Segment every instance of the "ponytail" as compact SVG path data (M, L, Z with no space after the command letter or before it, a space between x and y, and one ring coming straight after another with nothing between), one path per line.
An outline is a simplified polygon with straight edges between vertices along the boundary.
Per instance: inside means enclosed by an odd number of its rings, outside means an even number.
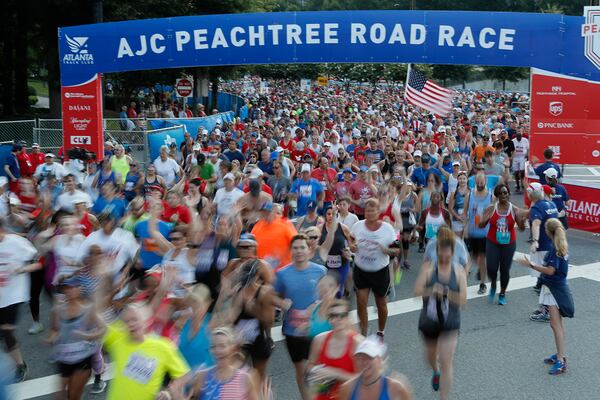
M560 221L555 218L550 218L546 223L546 229L548 233L553 239L553 244L556 250L557 255L564 258L568 253L568 244L566 234L564 227Z

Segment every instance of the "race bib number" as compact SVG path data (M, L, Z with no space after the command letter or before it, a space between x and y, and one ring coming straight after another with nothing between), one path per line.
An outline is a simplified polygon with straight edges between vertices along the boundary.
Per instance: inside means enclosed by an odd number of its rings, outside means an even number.
M143 384L147 384L154 373L156 369L157 365L157 360L153 358L146 357L142 355L137 353L133 353L130 357L125 367L123 374L129 378L139 383Z
M328 268L332 268L332 269L336 268L340 268L342 265L342 259L341 255L328 255L327 257L327 261L326 263Z
M496 236L496 240L498 244L504 245L510 243L510 233L508 229L506 218L499 218L497 222Z

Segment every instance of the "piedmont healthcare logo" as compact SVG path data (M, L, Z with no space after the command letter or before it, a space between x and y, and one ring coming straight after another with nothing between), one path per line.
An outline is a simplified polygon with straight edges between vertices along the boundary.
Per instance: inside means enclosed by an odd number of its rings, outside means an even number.
M89 52L87 43L90 37L74 37L72 38L67 35L65 35L66 40L70 53L65 54L63 58L63 64L94 64L94 59L93 55Z

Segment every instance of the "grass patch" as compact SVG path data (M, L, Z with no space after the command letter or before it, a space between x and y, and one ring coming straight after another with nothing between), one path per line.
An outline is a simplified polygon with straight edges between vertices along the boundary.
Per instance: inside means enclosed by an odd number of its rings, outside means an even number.
M28 85L33 87L36 91L38 98L39 96L48 97L49 95L48 86L46 82L44 81L39 80L35 79L32 79L28 80Z

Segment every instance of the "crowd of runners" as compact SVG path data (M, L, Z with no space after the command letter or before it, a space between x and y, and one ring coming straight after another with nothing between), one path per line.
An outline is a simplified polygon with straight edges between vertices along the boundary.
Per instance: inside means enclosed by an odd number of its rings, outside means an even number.
M529 182L524 174L529 151L527 95L464 91L456 93L453 111L446 117L435 116L404 102L401 86L332 85L303 92L295 81L269 81L270 94L258 95L258 79L248 94L248 83L227 83L227 90L247 93L246 118L185 134L185 142L160 148L160 156L149 163L133 158L122 144L107 142L101 163L71 153L69 162L24 141L14 145L0 181L0 335L9 356L0 360L13 365L15 381L24 381L28 369L14 327L29 311L34 321L28 332L53 347L52 361L61 377L61 399L80 399L91 376L90 393L101 393L107 387L102 375L110 361L115 375L108 384L108 399L267 399L273 397L268 367L275 345L270 331L280 323L299 392L288 397L306 399L412 399L408 380L394 371L386 351L387 304L407 270L417 270L414 294L424 299L417 328L423 339L425 359L431 370L431 387L445 400L450 396L453 379L453 360L469 281L479 285L479 293L500 306L505 305L519 228L530 232L531 256L516 260L538 276L539 308L528 316L535 321L549 321L556 340L556 352L544 360L553 375L567 371L563 317L574 317L574 304L567 284L568 258L565 207L569 199L550 148L544 154L545 160L532 160L540 182ZM39 297L49 295L53 306L49 324L43 325ZM370 328L366 308L372 293L377 312L376 326ZM510 198L512 192L526 192L526 206L516 206ZM139 115L134 102L121 118ZM355 328L350 313L356 306L359 325ZM168 101L160 106L166 111L178 108ZM409 263L419 252L420 266Z

